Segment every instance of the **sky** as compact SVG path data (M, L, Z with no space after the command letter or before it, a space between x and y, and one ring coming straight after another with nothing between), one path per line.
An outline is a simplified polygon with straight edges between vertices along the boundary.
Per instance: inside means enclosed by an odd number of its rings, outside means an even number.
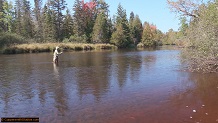
M110 16L116 15L118 4L119 4L119 2L126 11L128 19L131 12L133 12L139 16L142 22L142 24L146 21L157 26L157 28L163 32L167 32L170 29L174 29L172 30L177 31L180 25L179 24L179 19L180 18L176 17L176 14L171 12L170 11L167 4L167 0L105 0L106 3L109 4ZM70 10L72 10L74 3L75 0L66 0L67 5ZM32 7L34 4L34 0L30 0ZM84 0L85 2L89 2L91 0ZM14 3L15 0L10 0ZM43 0L44 2L44 3L48 0Z
M129 15L132 10L135 14L138 14L143 24L146 21L150 23L152 23L157 26L157 28L164 32L167 32L169 29L178 30L179 26L179 20L180 19L176 18L175 13L170 12L166 0L113 0L117 2L112 2L112 0L108 0L106 1L110 6L109 10L110 8L111 13L116 13L117 7L120 2L124 9L126 9L127 15Z

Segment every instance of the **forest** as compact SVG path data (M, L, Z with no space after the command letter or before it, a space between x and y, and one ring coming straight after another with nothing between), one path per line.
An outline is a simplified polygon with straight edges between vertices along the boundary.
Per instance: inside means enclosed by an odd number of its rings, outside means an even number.
M96 44L100 43L109 44L107 43L117 46L118 48L137 47L148 47L165 44L175 44L176 32L172 30L166 33L161 32L155 25L148 22L141 22L140 17L132 11L127 19L127 14L125 10L120 3L118 6L116 15L110 16L109 5L103 0L90 0L90 2L85 2L82 0L75 0L74 5L72 5L72 8L67 8L67 3L63 0L48 0L44 6L42 0L34 0L34 5L31 5L30 1L26 0L17 0L13 3L6 0L0 0L0 47L9 46L16 44L31 43L74 43L83 43Z

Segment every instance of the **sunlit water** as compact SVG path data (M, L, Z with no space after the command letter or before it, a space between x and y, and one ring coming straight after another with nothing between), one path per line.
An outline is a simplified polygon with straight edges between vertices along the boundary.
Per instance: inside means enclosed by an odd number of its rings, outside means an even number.
M81 52L65 52L60 57L58 65L52 63L52 53L29 54L11 55L0 55L0 117L39 117L40 123L53 123L57 122L64 123L153 123L193 123L197 122L208 123L218 122L218 74L209 74L191 73L184 70L179 58L180 50L158 49L160 50L144 50L140 51L132 50Z

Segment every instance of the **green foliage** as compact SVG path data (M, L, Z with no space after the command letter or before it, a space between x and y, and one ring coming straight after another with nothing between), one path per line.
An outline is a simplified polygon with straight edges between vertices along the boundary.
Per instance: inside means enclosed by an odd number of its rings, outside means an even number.
M48 4L51 9L52 9L54 20L54 24L56 25L55 28L56 26L55 30L57 37L56 39L59 41L63 39L62 35L62 31L61 27L63 24L63 16L64 18L62 11L65 10L66 6L66 4L65 0L49 0L49 4Z
M187 21L185 17L181 17L183 18L180 18L180 25L181 25L179 29L179 35L180 37L185 36L186 36L186 31L188 28L188 26Z
M36 20L35 25L35 30L34 28L35 33L34 38L37 42L43 42L43 33L42 29L43 31L43 27L42 23L43 25L42 21L43 23L42 18L42 12L41 14L42 8L41 9L42 4L42 0L34 0L34 8L35 22Z
M58 46L66 50L72 50L76 51L87 50L94 50L117 49L117 47L113 45L107 44L94 44L76 43L39 43L34 43L30 44L27 44L13 45L5 48L1 51L5 54L10 54L27 53L31 53L48 52L53 52L54 48L57 46Z
M88 38L84 33L82 36L74 35L70 36L69 41L69 42L80 43L86 43L88 39Z
M14 32L17 34L22 35L22 29L23 27L21 23L22 21L22 16L21 9L22 5L20 0L16 0L15 3L15 19L14 28Z
M65 43L69 43L69 39L68 38L64 38L62 42Z
M163 39L164 35L160 30L156 30L154 35L154 39L157 43L158 46L161 46L163 42Z
M29 1L25 0L16 0L15 5L15 14L16 12L15 19L15 27L16 33L22 35L24 37L29 38L33 38L34 36L34 27L32 19L31 6Z
M150 47L155 45L154 36L151 29L149 24L146 24L143 31L142 39L141 43L145 45L143 46Z
M74 18L73 21L73 28L74 26L73 31L73 33L79 36L83 35L84 33L85 35L85 29L84 18L80 17L83 16L82 4L80 0L75 0L73 8L74 12L73 17Z
M116 23L116 24L128 22L127 19L126 10L122 8L124 7L121 6L121 4L119 4L117 10Z
M65 0L49 0L43 5L43 0L34 0L34 5L30 5L30 0L15 0L14 6L6 0L0 0L0 32L8 32L7 34L15 35L13 33L18 34L14 37L20 36L24 37L26 42L30 43L37 42L37 43L56 42L66 42L89 43L112 43L117 45L118 47L123 48L131 46L134 47L141 41L143 29L141 21L139 17L132 12L128 23L126 11L119 3L117 10L117 13L113 19L109 18L109 5L103 0L92 0L92 2L95 2L96 6L88 7L83 5L89 5L80 0L75 0L73 7L73 15L68 8L64 14L66 4ZM162 36L157 36L156 32L152 32L154 36L153 37L156 42ZM14 42L5 39L7 43L1 42L1 44L8 44L9 42L14 43Z
M135 38L134 40L135 36L135 29L133 23L135 16L133 12L130 13L129 26L130 34L130 38L132 42L132 44L136 44L134 42Z
M95 24L93 30L92 41L95 43L108 43L109 41L108 33L109 33L107 21L106 15L102 12L103 13L98 14L97 18L95 22Z
M186 46L184 50L183 51L182 55L184 58L184 62L185 60L188 64L189 68L194 71L213 72L218 72L218 42L218 34L217 36L218 28L218 1L213 1L215 2L210 2L206 5L202 4L199 8L198 12L199 14L199 18L193 18L189 25L190 25L187 30L186 43L187 41Z
M170 29L166 34L163 41L163 44L168 45L172 45L176 44L178 38L177 35L178 37L177 32L173 31L173 29Z
M22 25L23 27L21 31L22 31L22 36L26 37L27 38L33 38L34 34L34 29L33 20L31 14L31 10L32 12L30 2L26 0L23 0L22 3L23 3L22 10Z
M73 36L73 20L70 14L68 8L66 11L66 15L64 16L63 29L63 37L65 38L69 38L72 34Z
M56 38L56 31L54 21L54 16L52 12L49 8L46 7L48 6L44 6L43 17L43 21L42 19L43 23L43 36L44 42L54 42Z
M97 4L97 12L98 14L102 12L107 16L109 15L109 5L104 1L106 0L96 0Z
M124 48L129 46L130 44L130 32L127 19L126 15L126 11L124 10L120 4L119 3L117 10L116 22L114 23L116 23L115 30L116 28L115 32L113 32L111 39L111 43L112 43L119 47L120 48Z
M14 15L13 11L13 7L12 2L8 3L6 0L3 4L3 8L4 12L3 10L2 20L5 26L6 31L11 32L12 30L12 26L13 20L12 20Z
M125 32L123 28L122 24L118 24L116 28L116 30L112 35L111 39L111 43L114 44L120 48L124 48L129 46L130 43L127 38L125 34Z
M132 36L133 39L132 40L134 44L137 44L141 41L142 37L143 30L142 23L138 15L136 15L133 20L132 29L131 28L131 33L133 37Z
M19 44L26 43L25 39L22 37L16 34L12 33L6 33L8 32L4 33L0 33L0 48L4 47L5 46L9 46L13 44Z

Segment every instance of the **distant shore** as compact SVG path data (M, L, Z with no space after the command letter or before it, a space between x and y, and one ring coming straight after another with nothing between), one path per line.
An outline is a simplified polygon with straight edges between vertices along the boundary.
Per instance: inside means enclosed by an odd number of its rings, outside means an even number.
M53 52L56 46L59 46L61 50L71 51L75 51L92 50L116 50L117 48L117 46L109 44L93 44L75 43L32 43L30 44L21 44L13 45L6 47L2 48L1 51L4 54L13 54L30 53L48 52Z

